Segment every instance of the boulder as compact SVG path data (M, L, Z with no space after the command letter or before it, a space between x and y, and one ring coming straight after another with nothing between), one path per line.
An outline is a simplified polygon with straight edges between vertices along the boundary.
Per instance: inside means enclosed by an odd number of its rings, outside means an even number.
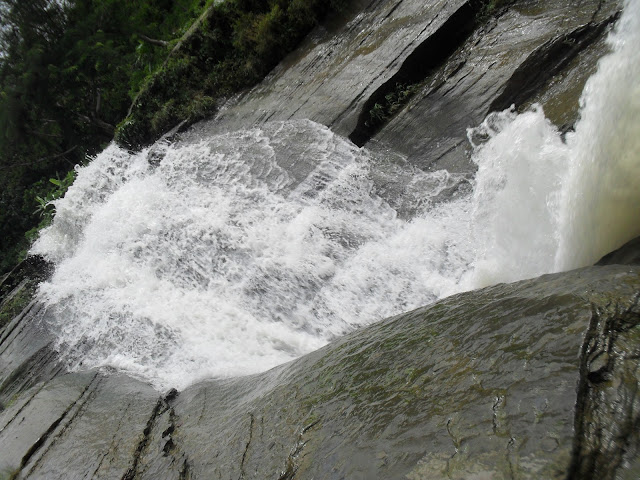
M637 397L640 344L639 267L612 265L582 269L456 295L429 306L381 322L352 333L307 356L264 373L240 378L212 380L160 395L143 382L109 371L57 374L26 389L14 389L10 399L0 390L4 403L0 421L0 467L20 478L123 478L127 479L236 478L317 479L553 478L592 479L636 478L638 467L640 405ZM39 318L27 312L19 322L21 330Z

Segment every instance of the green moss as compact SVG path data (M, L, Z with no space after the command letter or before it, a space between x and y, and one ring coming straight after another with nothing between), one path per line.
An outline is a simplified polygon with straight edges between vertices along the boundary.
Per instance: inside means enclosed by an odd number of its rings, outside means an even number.
M34 288L28 288L23 288L3 303L0 307L0 329L3 328L29 304L33 297L34 293Z
M4 468L6 469L0 470L0 480L12 480L16 478L20 471L20 469Z
M513 0L485 0L484 5L481 11L479 16L478 21L481 22L485 21L492 16L495 15L503 9L516 2Z

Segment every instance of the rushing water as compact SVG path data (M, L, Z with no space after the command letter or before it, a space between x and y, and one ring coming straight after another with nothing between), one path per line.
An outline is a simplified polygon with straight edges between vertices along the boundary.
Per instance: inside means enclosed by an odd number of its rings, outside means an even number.
M240 375L264 370L306 353L355 328L466 289L587 265L640 232L638 182L640 142L640 19L639 0L628 3L617 33L609 39L614 53L601 61L600 69L587 84L578 128L563 140L539 107L520 115L508 111L493 115L469 134L478 171L470 187L466 179L443 171L424 173L398 161L375 156L311 121L283 122L217 136L190 145L160 145L133 155L112 145L86 167L79 169L78 178L63 200L55 202L57 216L32 249L56 262L55 276L40 288L51 325L58 335L60 349L72 368L111 365L152 381L158 388L183 387L205 377Z

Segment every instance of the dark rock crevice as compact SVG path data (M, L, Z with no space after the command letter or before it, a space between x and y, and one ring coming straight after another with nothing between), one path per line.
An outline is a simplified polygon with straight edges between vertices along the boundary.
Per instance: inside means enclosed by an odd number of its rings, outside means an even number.
M168 393L158 399L148 419L135 451L129 467L123 475L121 480L131 480L148 477L149 459L145 458L147 453L159 442L163 445L160 449L162 457L170 457L170 465L174 466L178 460L182 458L182 464L178 472L178 478L183 479L189 478L189 463L186 455L176 455L178 448L175 438L176 432L180 423L173 404L174 400L180 395L176 389L171 389ZM162 420L165 415L169 419ZM166 428L162 428L165 421Z
M139 464L141 459L149 444L151 433L158 419L158 417L162 415L162 409L165 405L164 400L161 396L158 400L152 412L142 433L142 437L139 442L134 453L134 456L130 468L125 473L122 478L122 480L133 480L138 477L139 471Z
M619 18L620 11L598 23L591 22L581 26L566 34L553 38L535 50L514 72L505 85L504 90L491 102L486 114L497 111L502 111L514 104L517 108L525 104L547 85L550 80L561 72L579 53L587 48L600 38L607 28ZM594 19L600 9L601 5L593 15Z
M515 438L511 437L507 443L506 452L506 461L508 466L510 479L515 480L519 478L517 464L517 455L514 454L514 450L517 450L517 443Z
M67 407L62 413L48 428L27 451L21 460L19 472L25 471L29 467L29 471L33 471L38 465L42 459L51 448L55 442L57 438L61 437L64 433L71 425L82 410L84 405L89 401L91 396L96 390L100 381L99 375L97 372L83 390L78 398ZM63 425L63 421L69 417L67 422ZM58 428L61 424L62 428Z
M175 450L176 446L172 436L175 431L176 427L176 416L175 410L172 406L169 411L169 426L163 431L161 435L162 439L166 439L165 443L162 449L164 456L169 456L170 453Z
M281 473L277 480L293 480L299 468L297 461L309 440L305 440L305 436L308 432L316 427L321 423L321 419L317 419L302 429L299 434L295 445L291 450L285 462L285 468Z
M495 401L492 408L492 430L494 435L498 435L502 429L500 424L500 420L499 416L503 414L501 411L504 407L505 401L505 395L499 395L495 397Z
M484 8L484 2L480 0L472 0L465 3L445 21L443 25L418 46L414 50L405 60L402 65L394 75L377 89L373 93L364 104L358 119L356 127L349 137L357 146L362 146L377 133L382 126L382 122L371 122L371 111L378 105L382 105L388 95L393 94L394 90L416 84L422 81L445 63L457 49L461 47L473 32L477 26ZM407 101L410 95L406 95L403 101Z
M454 458L458 455L460 444L461 446L459 439L452 433L451 426L452 420L450 417L447 421L446 426L447 433L451 441L454 448L453 454L447 459L446 464L446 473L448 478L452 480L452 467L451 463Z
M187 480L191 478L190 471L190 466L187 458L185 458L183 462L183 464L180 471L179 472L179 480Z
M634 458L640 451L640 399L637 394L639 389L637 373L640 369L640 347L637 342L640 337L640 293L629 305L623 305L608 303L603 306L593 304L591 322L584 341L580 358L580 372L574 422L574 437L572 457L566 480L615 479L619 468L630 458Z
M242 480L245 476L245 463L249 449L251 445L253 439L253 435L255 419L253 413L249 413L250 420L249 429L249 434L247 442L241 459L240 466L240 475L238 480Z

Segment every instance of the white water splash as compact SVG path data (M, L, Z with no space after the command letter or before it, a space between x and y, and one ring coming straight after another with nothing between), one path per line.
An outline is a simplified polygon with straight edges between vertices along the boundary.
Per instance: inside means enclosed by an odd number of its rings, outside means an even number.
M270 124L260 128L217 136L192 146L156 146L155 155L165 155L155 168L147 161L149 150L133 156L112 145L78 173L78 178L63 200L56 202L57 218L33 248L58 264L53 279L41 287L67 358L74 368L111 365L152 380L158 387L184 386L202 377L239 375L266 369L307 353L355 327L430 302L455 288L464 268L445 252L452 234L443 230L445 212L413 222L398 218L396 211L376 193L369 172L371 160L367 153L310 120ZM456 183L456 178L444 172L430 175L387 164L394 177L402 172L414 181L404 186L404 209L423 212L431 207L429 197ZM432 185L430 192L418 193L424 184Z
M57 263L55 276L40 288L61 351L73 369L110 365L151 381L157 388L184 387L204 377L242 375L263 370L298 357L355 328L466 289L586 265L640 233L638 217L639 87L639 0L629 1L617 32L610 41L614 52L604 60L585 90L581 121L564 142L539 107L520 116L508 111L492 115L469 136L490 138L474 150L478 170L472 194L465 193L464 178L444 172L425 173L375 157L311 121L285 122L213 137L197 144L177 146L159 144L134 156L112 145L80 172L68 194L56 203L57 216L32 249ZM447 202L433 201L458 188Z
M614 53L603 58L599 64L599 70L586 85L581 104L581 119L574 134L568 136L567 143L571 152L569 177L563 190L560 243L555 265L556 270L564 270L590 264L603 255L640 234L640 0L625 1L625 10L615 30L608 40Z
M564 142L559 132L545 117L540 106L519 116L509 111L490 115L479 128L470 131L470 137L491 137L488 142L477 147L473 158L479 167L474 195L474 236L478 249L473 269L466 281L466 286L475 287L532 277L545 273L563 271L593 264L600 258L640 234L640 54L640 0L626 1L624 13L608 40L612 53L602 58L597 71L587 82L581 100L581 115L574 132L568 133Z
M560 226L559 213L560 197L566 175L568 149L555 128L545 117L538 106L535 110L519 115L509 111L491 114L479 128L470 131L470 139L480 134L491 138L488 142L477 147L473 158L478 166L473 202L473 220L471 229L477 250L473 269L466 280L467 286L472 288L527 278L554 271L554 258L558 247Z

